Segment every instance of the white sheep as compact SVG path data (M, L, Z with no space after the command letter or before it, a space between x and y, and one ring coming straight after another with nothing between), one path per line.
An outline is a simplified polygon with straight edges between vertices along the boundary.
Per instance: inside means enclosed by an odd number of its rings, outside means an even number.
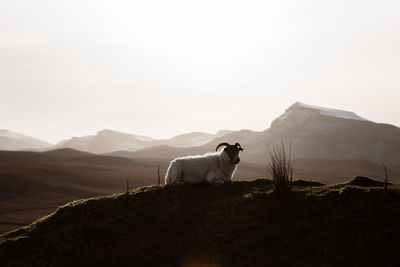
M242 149L239 143L232 145L225 143L220 143L216 149L217 152L209 153L203 155L183 157L174 159L170 164L165 179L165 184L171 184L196 183L204 181L217 185L232 181L233 174L236 169L237 165L240 161L239 152L244 150ZM218 147L225 146L223 150L218 152L218 151Z

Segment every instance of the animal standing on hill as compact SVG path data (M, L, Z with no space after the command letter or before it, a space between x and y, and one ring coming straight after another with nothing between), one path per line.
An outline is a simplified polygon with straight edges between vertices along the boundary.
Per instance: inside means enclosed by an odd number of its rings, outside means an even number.
M170 164L165 179L165 184L175 184L177 185L185 183L196 183L206 181L211 184L217 185L232 181L233 174L236 169L237 165L240 161L239 152L244 150L239 143L232 145L225 143L220 143L216 148L217 152L209 153L203 155L183 157L174 159ZM226 147L220 151L217 149L223 146Z

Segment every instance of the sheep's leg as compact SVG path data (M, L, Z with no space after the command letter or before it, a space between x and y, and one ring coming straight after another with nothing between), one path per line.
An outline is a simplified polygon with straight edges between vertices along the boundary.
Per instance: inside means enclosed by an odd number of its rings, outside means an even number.
M225 183L224 180L223 180L220 178L216 177L213 182L214 185L220 185Z
M184 183L183 179L182 175L183 176L182 168L178 161L172 161L167 171L167 174L165 178L165 183L167 184L171 184L180 185Z
M220 178L216 177L215 174L211 173L209 173L206 178L206 181L211 184L216 185L220 185L224 183L224 181Z

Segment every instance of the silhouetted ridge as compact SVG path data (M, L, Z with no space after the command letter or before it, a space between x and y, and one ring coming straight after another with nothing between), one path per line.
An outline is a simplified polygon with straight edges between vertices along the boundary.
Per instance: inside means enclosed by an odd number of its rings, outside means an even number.
M64 158L73 157L77 157L94 155L88 152L86 152L70 148L61 148L59 149L51 150L44 152L43 153L43 154L60 157Z
M297 180L293 181L293 186L324 186L325 184L318 182L312 181L300 180Z
M356 176L350 180L347 184L352 185L367 187L372 187L383 186L384 184L385 183L368 177L358 176Z

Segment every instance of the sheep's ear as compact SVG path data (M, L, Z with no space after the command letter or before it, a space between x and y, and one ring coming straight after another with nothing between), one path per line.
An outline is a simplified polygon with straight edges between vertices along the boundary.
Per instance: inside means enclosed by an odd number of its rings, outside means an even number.
M238 149L239 151L243 151L244 150L239 143L236 143L235 145Z
M229 144L227 143L221 143L216 147L216 151L218 151L218 148L222 146L229 146Z

